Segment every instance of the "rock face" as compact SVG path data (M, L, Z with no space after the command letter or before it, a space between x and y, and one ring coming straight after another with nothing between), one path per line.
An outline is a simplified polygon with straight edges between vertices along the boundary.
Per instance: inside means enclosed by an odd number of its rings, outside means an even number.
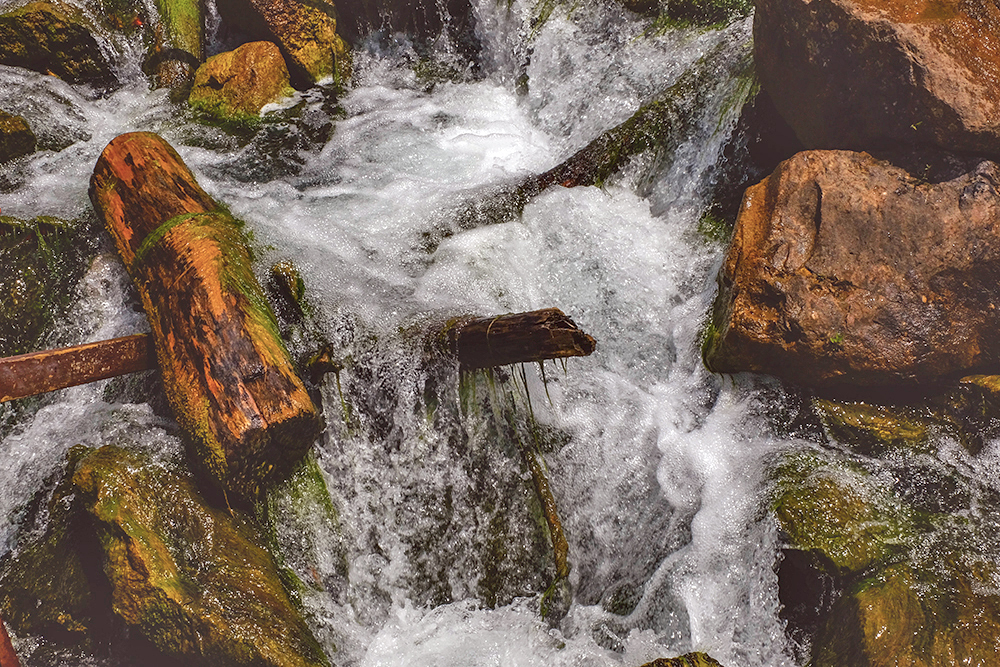
M47 2L34 2L0 17L0 64L21 67L43 73L51 73L73 84L88 84L100 89L110 88L116 83L116 79L106 58L89 30L79 21L70 15L70 10Z
M24 118L10 114L0 109L0 163L5 162L33 153L36 147L36 138Z
M188 103L194 108L222 120L243 121L257 118L262 107L291 93L288 70L277 46L269 42L254 42L241 46L233 51L219 54L210 58L197 70Z
M721 664L706 654L698 652L694 652L670 659L660 658L644 665L641 667L722 667Z
M284 590L270 554L259 545L249 524L205 504L190 479L154 464L139 455L107 445L80 462L72 482L93 522L102 551L105 572L111 586L113 613L152 642L163 653L184 659L186 664L304 667L328 664L324 654Z
M29 509L27 522L11 555L4 559L0 581L0 610L18 635L41 635L73 650L90 653L102 646L123 659L121 664L174 664L270 667L316 667L328 665L328 660L286 591L273 558L262 545L261 529L242 515L210 507L198 493L190 476L169 463L155 462L143 454L109 445L95 451L80 446L70 449L67 467L51 494L43 494Z
M716 372L756 371L772 374L804 385L834 389L862 386L923 386L1000 363L1000 340L994 335L1000 322L1000 305L995 287L1000 276L1000 239L996 222L1000 207L1000 168L992 162L969 163L967 174L922 177L864 153L817 151L801 153L782 163L770 177L747 190L727 257L719 276L720 290L705 350L706 365Z
M807 148L843 148L867 151L894 144L932 144L950 150L967 150L983 155L1000 156L1000 79L995 74L1000 66L1000 7L996 3L959 0L757 0L754 27L755 58L760 82Z
M337 33L336 9L332 3L325 0L307 3L294 0L221 0L217 6L223 18L247 32L252 38L277 43L286 61L293 85L298 88L306 88L331 75L335 81L345 81L350 77L349 48Z

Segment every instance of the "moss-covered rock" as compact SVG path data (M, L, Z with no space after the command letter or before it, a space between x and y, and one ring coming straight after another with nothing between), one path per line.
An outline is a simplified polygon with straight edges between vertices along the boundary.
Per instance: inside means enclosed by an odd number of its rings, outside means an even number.
M183 660L185 664L302 666L327 665L327 659L283 587L272 557L261 545L253 526L241 516L210 507L200 496L190 478L136 454L113 446L104 446L82 461L73 475L73 483L93 521L103 556L104 570L110 583L113 612L163 653Z
M118 82L110 65L86 24L71 7L48 2L35 2L0 16L0 64L15 66L55 75L73 84L88 84L100 89L109 89Z
M32 153L36 150L36 138L25 119L0 110L0 164Z
M188 101L193 108L219 120L231 122L252 122L258 118L262 107L291 94L288 71L278 47L270 42L254 42L240 46L236 50L219 54L208 59L195 73L194 82Z
M223 18L246 31L252 38L275 42L285 57L292 83L296 88L306 88L332 76L335 82L346 82L351 72L349 52L346 42L337 33L336 10L332 3L322 0L307 3L294 0L221 0L217 6Z
M153 76L155 86L174 89L186 93L190 87L195 71L204 58L204 22L201 2L197 0L156 0L156 7L160 20L154 31L154 43L143 69Z
M927 667L942 665L990 665L996 663L997 639L1000 635L1000 595L977 593L983 582L973 573L961 568L946 572L929 572L915 569L910 563L899 563L860 581L838 600L814 646L812 667L894 667L900 665Z
M863 470L844 464L828 462L814 453L800 453L787 456L778 468L778 492L772 508L787 545L792 549L809 552L816 556L836 574L856 573L899 551L913 531L910 513L895 497L885 491Z
M41 517L45 516L44 527L29 525L34 530L23 531L19 541L0 569L0 614L17 634L43 635L50 640L63 645L88 645L96 635L105 632L111 615L102 600L106 601L106 590L102 590L99 582L95 588L88 571L96 565L96 545L91 532L72 502L72 476L78 461L88 453L87 448L77 447L69 451L67 468L51 494L40 494L28 512L36 519L28 524L43 524Z
M56 319L70 303L73 297L73 287L84 273L88 260L96 252L96 241L88 232L87 225L45 217L29 221L4 216L0 218L0 297L0 355L6 356L33 351Z
M842 402L816 398L814 403L829 433L835 440L851 446L857 451L867 454L877 453L900 447L918 451L927 450L930 424L928 420L905 408L886 406L860 402Z

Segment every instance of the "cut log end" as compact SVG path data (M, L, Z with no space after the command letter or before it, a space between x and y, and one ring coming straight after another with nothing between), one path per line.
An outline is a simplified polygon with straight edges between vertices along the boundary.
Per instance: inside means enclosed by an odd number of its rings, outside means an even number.
M558 309L551 308L524 313L511 314L488 318L469 318L460 320L449 325L447 335L451 352L457 356L462 368L468 370L561 358L590 355L597 347L594 338L582 331L571 319Z

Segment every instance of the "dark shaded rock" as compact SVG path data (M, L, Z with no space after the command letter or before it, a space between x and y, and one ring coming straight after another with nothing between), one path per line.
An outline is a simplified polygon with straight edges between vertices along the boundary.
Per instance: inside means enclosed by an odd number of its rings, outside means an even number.
M338 5L340 13L341 29L346 38L353 43L373 32L404 33L417 39L417 46L435 41L440 35L445 35L460 54L466 58L474 61L482 48L475 31L475 21L470 0L355 0L339 0Z
M219 54L208 59L195 73L194 83L188 101L192 108L224 121L237 122L251 121L259 118L261 107L287 96L294 91L290 88L288 70L277 46L269 42L254 42L240 46L236 50Z
M75 447L67 454L68 465L51 494L41 493L29 510L29 531L22 531L19 542L4 562L0 576L0 612L18 635L41 635L58 644L89 647L96 636L107 635L110 625L110 597L106 582L95 581L94 573L100 568L96 541L92 531L73 503L72 475L80 460L90 452L85 447Z
M55 75L73 84L88 84L102 90L112 88L117 82L110 65L88 28L67 7L46 2L34 2L0 17L0 63Z
M761 84L807 148L842 148L867 151L885 146L927 144L950 150L967 150L979 154L1000 155L1000 82L994 74L1000 65L1000 7L996 3L947 0L756 0L754 33L755 59Z
M191 479L137 454L106 445L81 461L73 476L73 484L93 522L100 545L114 613L134 630L147 638L160 651L190 664L210 665L299 666L327 665L327 659L283 587L272 557L260 544L256 529L242 517L209 507L199 495Z
M908 563L900 562L858 582L838 600L814 646L812 665L816 667L894 667L900 665L927 667L939 665L990 665L996 661L996 639L1000 634L1000 595L979 592L991 573L970 572L957 565L949 571L930 573L918 570Z
M223 18L246 32L252 39L273 42L278 45L286 61L292 84L297 88L307 88L330 76L338 83L347 82L351 71L348 47L337 32L337 12L332 2L321 0L307 3L296 0L223 0L218 3L218 9Z
M44 335L73 300L73 288L86 270L88 259L96 253L96 241L83 223L72 223L47 217L26 221L0 216L0 281L0 357L33 351L39 347Z
M33 153L36 148L36 138L24 118L10 114L0 109L0 163L5 162Z
M756 371L772 374L804 385L842 391L883 386L926 388L947 378L994 367L1000 362L1000 340L995 335L1000 318L995 287L1000 276L1000 243L995 222L1000 209L998 165L984 161L960 176L952 176L953 165L945 162L940 175L929 169L919 176L864 153L816 151L801 153L781 164L771 176L747 190L727 257L719 276L720 290L705 347L706 365L716 372Z

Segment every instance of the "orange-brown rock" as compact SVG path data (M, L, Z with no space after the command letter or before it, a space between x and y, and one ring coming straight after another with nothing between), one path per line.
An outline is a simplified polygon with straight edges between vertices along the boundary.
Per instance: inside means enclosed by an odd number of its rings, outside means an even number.
M773 175L747 190L725 262L719 274L720 291L705 348L706 365L716 372L760 371L806 385L831 388L930 385L942 379L978 370L995 369L1000 361L1000 291L996 288L1000 279L1000 165L987 161L952 164L950 173L917 175L867 154L841 151L807 151L781 163Z
M842 148L865 151L898 144L923 144L996 156L1000 153L1000 7L994 2L974 0L756 0L754 38L756 67L762 85L806 148Z
M194 83L188 101L192 107L220 119L241 121L258 117L262 107L291 93L288 70L277 46L270 42L252 42L241 46L234 50L211 57L195 72Z
M286 60L292 83L296 88L306 88L328 77L344 83L350 76L349 48L337 31L337 13L334 4L328 0L313 0L309 2L294 0L220 0L217 7L224 20L230 21L256 39L277 43Z
M206 194L176 152L160 136L150 133L132 133L118 136L102 152L91 179L90 197L98 214L105 223L136 286L156 344L156 354L166 393L177 419L187 432L193 459L201 472L230 493L252 498L269 482L288 473L310 447L319 430L318 414L278 334L276 320L253 273L240 223Z

